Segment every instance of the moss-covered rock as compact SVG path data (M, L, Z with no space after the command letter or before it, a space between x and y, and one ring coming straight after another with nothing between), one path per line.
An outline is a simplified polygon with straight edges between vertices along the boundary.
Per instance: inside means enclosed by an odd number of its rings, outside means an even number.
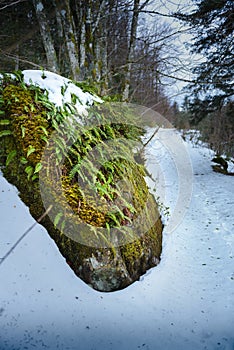
M131 139L138 136L136 129L123 127L119 124L96 127L81 134L66 154L64 147L64 135L68 138L72 123L60 130L61 138L56 139L56 150L50 149L49 139L53 132L59 128L59 123L69 117L67 111L56 110L50 102L45 100L45 94L38 88L27 86L23 83L8 79L2 82L0 93L1 112L0 117L0 144L1 148L0 163L4 176L18 188L22 200L29 208L31 214L36 220L45 212L45 204L41 192L41 185L53 204L52 215L46 216L41 223L47 230L50 236L56 243L61 253L75 273L93 288L102 291L112 291L124 288L135 281L150 268L159 264L162 242L162 225L155 200L149 192L144 179L144 167L135 162L130 150L129 155L125 143L122 147L126 152L126 157L116 157L106 162L99 171L92 185L95 187L95 197L92 192L82 190L77 176L87 179L91 173L90 169L81 170L79 163L89 152L88 151L104 140L122 137ZM50 174L50 168L51 162L58 163L55 173ZM45 171L40 183L38 175L43 174L42 167ZM50 152L49 156L42 158L46 151ZM101 200L97 207L97 194ZM132 194L123 198L122 193ZM116 184L121 182L121 191ZM115 210L109 208L115 204ZM77 231L81 231L77 237Z

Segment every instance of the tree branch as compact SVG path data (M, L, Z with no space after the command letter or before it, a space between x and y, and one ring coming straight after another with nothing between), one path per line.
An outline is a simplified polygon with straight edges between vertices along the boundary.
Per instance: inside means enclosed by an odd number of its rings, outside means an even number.
M93 35L98 27L99 23L100 22L102 13L105 7L106 1L107 0L103 0L101 4L100 5L98 14L97 18L95 22L95 25L92 30L92 35Z
M0 49L0 54L1 54L7 57L8 58L15 60L16 60L26 63L30 64L30 65L40 69L42 68L42 66L32 62L25 59L19 58L19 57L8 52L6 52Z
M178 19L175 15L171 14L165 14L157 11L151 10L141 10L138 12L145 13L154 15L158 15L164 17L170 18L174 18L178 20ZM130 12L134 10L129 9L128 11L130 11Z
M12 6L13 6L21 2L28 1L26 0L19 0L15 1L11 3L4 5L6 6L0 7L0 11Z

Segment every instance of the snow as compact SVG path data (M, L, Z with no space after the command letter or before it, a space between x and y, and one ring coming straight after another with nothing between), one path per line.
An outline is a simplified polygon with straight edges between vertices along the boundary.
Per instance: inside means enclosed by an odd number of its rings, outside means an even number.
M182 349L220 349L233 350L234 346L234 238L233 234L234 226L233 220L234 198L233 190L234 178L212 172L209 162L212 152L205 148L199 147L194 148L190 142L186 144L191 158L194 171L193 182L194 189L189 207L182 222L172 234L164 233L162 260L157 268L152 269L137 282L124 290L112 293L102 293L94 291L74 275L43 227L38 225L15 250L13 254L0 266L1 287L0 294L0 349L73 349ZM28 210L18 198L16 189L0 176L0 200L1 236L0 255L3 256L16 239L34 222ZM175 187L171 185L170 192Z
M54 103L58 107L62 107L66 103L72 103L72 95L76 95L78 101L73 105L77 110L77 114L85 115L87 110L87 106L91 106L95 102L100 103L104 102L99 97L91 94L87 92L83 92L82 89L75 85L71 80L52 72L44 70L24 70L22 72L24 76L24 81L26 84L38 86L42 89L48 90L48 96L50 101ZM11 73L12 79L14 76Z
M65 102L72 103L71 95L73 94L77 96L78 100L76 105L78 110L79 110L80 105L86 106L87 105L92 105L94 101L102 103L102 100L97 96L92 95L87 92L83 92L82 89L75 85L71 80L61 76L55 73L47 71L35 70L25 70L22 72L24 76L24 80L26 83L40 86L42 89L46 89L49 93L49 98L51 102L55 103L56 106L62 107ZM65 91L64 96L62 93L62 86Z
M173 229L168 230L170 218L164 220L166 224L163 239L163 250L160 264L146 273L140 280L123 290L111 293L103 293L93 290L74 274L43 227L39 224L33 229L0 267L0 350L38 349L97 350L133 350L137 349L160 350L182 349L191 350L234 350L234 223L233 219L234 205L234 176L226 176L212 171L210 160L214 153L202 144L195 145L192 141L187 140L183 145L191 160L192 167L191 179L193 190L189 187L183 214ZM17 189L0 176L0 218L1 222L0 241L0 257L4 256L9 249L15 242L34 222L27 207L19 200ZM149 170L156 178L160 175L163 179L161 183L165 191L163 195L164 205L171 208L171 218L175 213L180 183L179 178L183 175L172 161L172 153L162 149L161 135L151 141L147 149L148 165Z
M44 8L42 3L40 2L39 2L36 7L36 10L39 12L43 11Z

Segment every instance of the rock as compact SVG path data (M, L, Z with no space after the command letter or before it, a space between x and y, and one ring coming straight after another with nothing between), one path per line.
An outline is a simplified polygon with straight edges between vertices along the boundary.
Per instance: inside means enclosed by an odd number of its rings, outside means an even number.
M50 179L42 176L46 193L52 202L54 219L47 215L41 223L55 242L68 265L73 269L74 273L95 290L108 292L123 289L141 277L146 271L159 263L162 246L162 232L163 228L154 197L149 193L144 178L144 168L133 162L118 160L118 163L110 163L111 171L117 165L124 170L114 172L112 178L112 188L103 194L103 203L111 204L122 203L124 199L115 190L115 182L121 181L123 192L129 194L129 182L133 193L126 205L126 197L122 211L120 210L113 216L113 211L109 213L109 209L97 210L90 200L86 201L86 195L82 195L78 184L69 177L70 168L64 166L64 160L56 175L59 181L50 183ZM45 137L49 137L53 130L53 124L48 116L52 111L40 102L40 92L39 88L26 89L18 83L10 84L9 82L2 87L2 96L1 109L6 113L0 115L0 136L0 143L1 151L0 162L4 176L14 185L18 188L21 199L29 208L31 215L37 220L45 211L38 175L44 165L42 158L47 143ZM107 245L98 244L100 238L99 227L111 227L110 231L113 237L107 235L103 238ZM123 136L125 131L118 126L118 130L111 130L111 138L114 134ZM63 196L61 200L57 189L60 183L63 188ZM85 237L89 244L83 244L79 237ZM80 147L85 147L85 142L89 142L84 138ZM101 176L111 176L106 170ZM69 210L73 212L73 216L65 215ZM83 227L82 232L78 232L79 227ZM62 207L63 213L58 212ZM77 144L76 151L80 149ZM103 184L100 179L99 186ZM141 212L145 213L141 218ZM80 226L80 222L86 224ZM62 225L58 225L62 220Z
M217 156L212 159L212 162L219 164L218 166L213 166L214 171L219 171L215 169L219 168L220 171L218 172L227 172L228 168L228 163L224 158L220 156Z

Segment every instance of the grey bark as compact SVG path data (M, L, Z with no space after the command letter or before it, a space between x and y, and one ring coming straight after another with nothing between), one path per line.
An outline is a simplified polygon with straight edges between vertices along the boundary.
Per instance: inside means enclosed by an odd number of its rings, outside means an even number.
M59 72L56 52L54 46L53 40L51 34L49 25L46 16L43 3L39 0L33 0L33 3L38 21L45 51L47 60L47 65L48 69L54 72Z
M101 95L105 95L107 90L108 80L108 61L107 52L108 48L107 41L108 41L107 34L107 19L104 12L108 9L108 0L103 0L100 5L96 20L95 26L94 27L92 33L97 36L95 43L96 50L95 54L96 58L96 79L100 82L101 90Z
M128 101L129 97L130 88L131 74L132 65L134 57L135 46L136 42L137 30L139 16L139 12L140 0L134 0L134 5L132 18L130 36L129 43L129 47L127 60L126 71L125 80L125 84L123 94L123 101Z
M74 20L71 11L70 7L69 0L65 0L62 5L61 5L59 1L57 1L57 5L60 11L60 13L62 21L63 31L69 62L70 69L71 71L71 75L74 80L79 80L79 60L78 47L76 38Z

